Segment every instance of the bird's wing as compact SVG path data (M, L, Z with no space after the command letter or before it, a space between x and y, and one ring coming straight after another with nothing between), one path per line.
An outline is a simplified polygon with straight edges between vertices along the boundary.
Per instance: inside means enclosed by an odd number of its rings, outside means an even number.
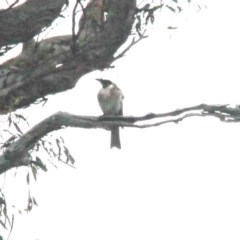
M119 111L118 115L123 115L123 102L124 96L121 90L122 89L119 89L116 85L117 89L117 90L121 100L121 107Z
M122 117L123 113L123 102L121 102L121 108L119 112L119 116L120 114Z

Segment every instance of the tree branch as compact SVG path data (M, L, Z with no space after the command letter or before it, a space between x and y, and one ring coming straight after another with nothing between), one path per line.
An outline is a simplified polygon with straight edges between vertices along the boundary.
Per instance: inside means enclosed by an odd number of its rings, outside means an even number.
M68 2L65 0L43 0L39 1L33 0L28 0L27 2L14 8L13 7L18 1L12 4L8 9L0 11L0 48L6 45L16 44L21 42L25 42L31 39L37 34L41 32L44 27L48 27L60 14L62 7Z
M206 117L208 116L217 118L224 122L240 122L240 106L232 107L228 105L214 105L200 104L200 105L179 109L170 112L157 114L151 113L139 117L129 116L102 116L98 117L90 116L79 116L63 112L59 112L45 119L19 138L19 139L12 143L6 148L4 153L0 157L0 174L14 167L22 166L26 166L32 163L29 152L37 143L43 137L49 133L66 127L89 128L100 128L110 130L112 126L120 126L132 128L144 128L155 127L169 123L178 123L190 117ZM155 123L150 121L155 120Z
M15 0L15 2L14 2L10 5L9 6L7 9L1 10L0 9L0 13L2 13L8 11L14 7L19 1L20 0Z
M22 53L17 57L6 62L0 66L0 114L4 114L22 107L27 107L38 99L47 95L67 90L74 87L78 80L87 73L97 69L101 70L108 67L115 60L113 56L117 50L127 39L131 32L134 20L136 0L113 0L109 1L103 0L91 0L84 10L84 13L79 22L79 31L76 35L74 41L74 49L73 46L73 37L69 35L50 38L37 43L33 40L24 45ZM109 13L106 20L102 17L105 12Z
M148 36L143 35L145 34L145 30L141 36L139 36L139 37L136 41L135 38L133 38L131 43L120 53L115 57L114 56L114 61L118 59L123 57L132 47L143 39L147 38Z

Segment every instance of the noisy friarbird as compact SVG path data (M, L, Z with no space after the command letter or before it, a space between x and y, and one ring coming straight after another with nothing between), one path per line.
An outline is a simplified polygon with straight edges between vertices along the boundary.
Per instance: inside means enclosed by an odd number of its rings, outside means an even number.
M97 80L101 83L102 87L99 92L97 96L99 104L102 110L104 115L123 115L123 107L122 102L124 97L122 93L122 92L117 85L109 80L103 79L95 79ZM121 149L121 145L119 133L119 128L118 126L114 126L111 130L111 143L110 147L116 147L120 149Z

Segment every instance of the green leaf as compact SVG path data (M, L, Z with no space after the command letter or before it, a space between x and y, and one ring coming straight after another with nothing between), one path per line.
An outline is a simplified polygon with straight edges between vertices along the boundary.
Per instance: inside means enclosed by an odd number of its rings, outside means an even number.
M36 182L37 180L37 168L35 166L31 165L31 168L33 176L35 180Z
M179 27L172 26L168 26L169 31L170 30L174 30L178 28Z
M173 12L176 12L176 10L172 7L168 5L166 5L167 8Z
M22 135L23 135L23 134L20 128L17 123L13 122L14 125L17 131Z
M46 172L47 170L47 168L43 163L39 157L36 157L36 161L32 161L32 163L39 167L44 171Z
M27 119L22 115L20 114L13 114L18 118L24 120L28 125L29 126Z
M0 222L0 226L1 224L3 228L7 229L6 224L7 223L4 223L1 219ZM1 237L0 239L1 240Z
M10 231L8 236L8 240L12 232L14 223L14 215L12 215L12 218Z
M30 181L29 174L28 172L26 179L28 186Z
M29 196L28 199L28 203L26 211L29 212L32 210L33 204L32 198Z
M179 6L177 6L177 8L180 14L181 11L182 13L182 8Z
M32 196L33 204L36 206L38 206L36 199L33 197Z
M12 122L12 120L11 115L8 116L9 128L11 126Z

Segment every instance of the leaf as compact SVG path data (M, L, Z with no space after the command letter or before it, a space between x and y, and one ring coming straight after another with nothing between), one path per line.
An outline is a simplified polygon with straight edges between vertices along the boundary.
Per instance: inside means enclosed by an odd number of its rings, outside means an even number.
M11 115L8 116L9 128L11 126L12 122L12 120Z
M29 124L27 120L23 115L19 114L14 114L16 117L21 119L25 121L29 127Z
M39 142L37 142L34 147L35 150L38 151L39 151L40 146Z
M14 136L14 135L10 137L1 147L1 149L5 147L7 147L15 140L16 136Z
M31 168L33 176L35 180L36 182L37 180L37 168L32 165L31 164Z
M179 14L182 10L183 9L179 6L177 6L177 8L179 12Z
M6 229L6 227L5 223L0 220L0 223L3 227L4 228ZM1 240L1 237L0 239Z
M174 30L178 28L179 27L169 26L168 27L169 30Z
M75 161L75 160L71 154L70 153L70 152L67 147L64 146L64 152L67 158L66 164L67 163L69 163L69 160L71 164L74 165Z
M30 181L29 175L29 171L26 178L26 179L28 186Z
M36 206L38 206L36 199L33 197L32 196L33 204Z
M28 211L26 212L30 212L32 209L33 203L31 198L29 195L28 201L28 205L26 210Z
M11 234L13 229L14 219L14 215L12 215L11 227L10 230L7 240L9 240Z
M58 158L60 158L61 154L61 148L60 141L57 137L56 142L58 149Z
M16 135L12 133L8 130L4 129L3 131L9 133L11 135Z
M5 201L1 196L0 199L0 205L4 204L5 205L6 205Z
M168 5L166 5L167 8L173 12L177 11L172 7Z
M23 135L22 131L21 130L17 124L18 123L13 122L14 125L17 131L22 135Z
M65 143L63 138L60 136L59 138L62 142L64 144Z
M154 14L152 14L150 18L151 23L153 24L155 19Z
M32 161L32 163L39 167L44 171L46 172L47 170L47 168L43 163L39 157L36 157L36 161Z
M146 19L146 24L148 24L150 18L150 22L153 23L154 23L155 17L154 16L154 12L152 11L150 11L147 16Z
M146 4L145 4L143 8L140 10L144 10L145 11L149 9L150 8L150 4L148 3Z

